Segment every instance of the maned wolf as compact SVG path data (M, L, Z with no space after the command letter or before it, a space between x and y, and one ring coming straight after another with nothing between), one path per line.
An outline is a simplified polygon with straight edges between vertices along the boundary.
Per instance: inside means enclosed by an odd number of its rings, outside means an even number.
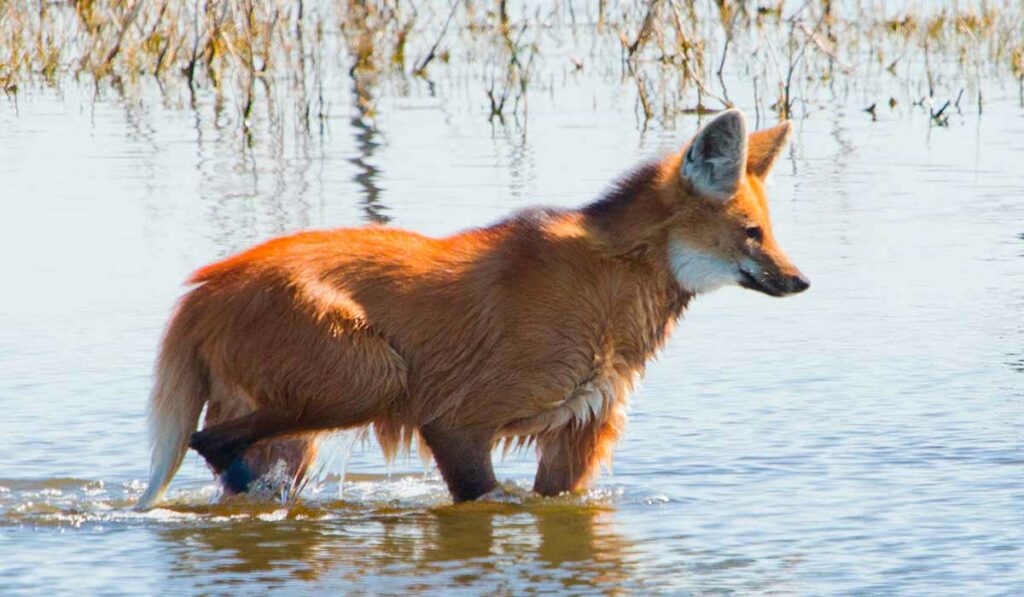
M189 446L199 452L230 491L241 491L280 460L297 481L315 457L317 432L371 425L388 458L416 437L432 454L455 501L472 500L497 488L490 455L496 443L536 444L540 463L533 490L547 496L586 487L622 432L630 391L692 297L732 283L777 297L804 291L810 284L777 246L770 224L763 182L792 130L789 122L748 135L742 112L730 109L711 120L680 152L635 170L597 201L576 210L533 209L495 224L439 239L385 227L304 232L268 242L196 272L167 329L160 351L150 409L153 473L138 508L148 508L161 498ZM202 410L208 404L204 431L195 432Z

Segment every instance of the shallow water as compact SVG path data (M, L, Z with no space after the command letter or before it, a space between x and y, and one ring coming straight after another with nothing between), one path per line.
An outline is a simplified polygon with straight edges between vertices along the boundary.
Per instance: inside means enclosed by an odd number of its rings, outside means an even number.
M377 220L435 235L486 223L525 205L581 205L633 164L679 146L697 128L695 115L640 127L625 82L597 75L533 95L527 123L488 123L475 88L433 96L423 84L377 97L376 119L361 118L345 77L328 89L334 103L324 133L307 137L280 130L257 112L252 147L239 135L229 109L218 116L207 97L193 110L175 101L142 101L68 84L60 92L26 89L15 100L0 100L0 405L0 587L3 592L238 592L318 590L377 592L707 592L1012 594L1024 591L1024 176L1024 116L1013 89L990 88L984 114L955 114L948 127L932 127L919 107L882 108L876 123L859 108L881 98L869 85L799 117L792 148L777 166L770 187L776 235L814 285L809 292L783 301L732 288L695 300L662 357L650 367L610 473L584 496L451 506L437 475L413 456L386 468L374 446L339 437L324 476L290 504L271 497L219 501L206 468L191 453L173 483L168 506L142 515L129 511L147 473L144 412L156 342L188 271L268 237L296 229L358 225ZM528 452L501 460L497 474L512 487L529 487L535 461Z

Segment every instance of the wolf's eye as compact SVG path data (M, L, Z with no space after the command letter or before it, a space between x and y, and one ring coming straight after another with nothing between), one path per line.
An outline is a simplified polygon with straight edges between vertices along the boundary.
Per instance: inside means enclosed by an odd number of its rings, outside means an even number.
M747 238L759 243L763 241L763 229L759 226L748 226L745 230L746 236Z

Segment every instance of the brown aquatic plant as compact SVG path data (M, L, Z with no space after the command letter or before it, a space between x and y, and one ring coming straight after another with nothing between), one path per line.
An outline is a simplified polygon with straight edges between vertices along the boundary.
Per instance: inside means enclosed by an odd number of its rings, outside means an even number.
M322 130L331 97L325 97L325 81L335 71L365 74L406 91L419 78L434 94L467 77L477 88L482 116L526 118L530 94L551 86L565 65L584 76L602 76L620 54L622 84L633 92L642 124L658 117L668 122L677 114L710 112L730 107L730 86L753 85L757 101L771 102L780 116L787 117L803 106L813 107L816 89L839 82L855 86L865 77L876 76L875 64L905 88L924 87L926 97L951 96L963 87L983 110L983 80L1011 76L1024 89L1020 55L1024 42L1024 5L996 0L933 4L894 13L864 2L715 0L705 3L676 0L596 0L592 2L533 3L511 0L454 0L442 3L415 3L404 0L341 0L324 4L302 0L27 0L0 2L0 88L11 98L28 86L90 82L99 92L136 93L154 81L162 94L173 96L180 85L194 108L197 95L211 97L216 105L235 105L239 127L248 136L257 116L269 115L271 98L282 87L293 99L297 128L310 132Z

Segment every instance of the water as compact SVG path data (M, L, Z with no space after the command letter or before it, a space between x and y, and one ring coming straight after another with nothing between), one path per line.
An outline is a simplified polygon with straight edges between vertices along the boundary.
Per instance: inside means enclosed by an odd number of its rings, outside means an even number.
M190 270L271 236L303 228L354 226L377 220L435 235L480 225L532 204L580 205L635 163L679 146L698 126L695 115L640 126L627 82L597 74L534 93L526 122L488 123L478 88L457 81L435 97L421 81L404 90L377 89L375 119L361 118L350 80L340 76L327 89L333 105L323 134L297 135L257 110L251 144L240 135L232 108L217 114L208 96L193 108L143 88L136 97L69 83L57 92L27 88L0 103L0 406L0 592L231 592L352 591L370 593L703 592L1020 594L1024 589L1024 172L1024 118L1013 88L989 87L984 115L954 114L948 127L930 127L925 113L905 102L873 120L859 108L887 97L869 83L800 114L793 143L770 180L776 236L814 285L809 292L782 301L732 288L696 300L641 388L613 470L584 496L451 506L437 474L413 456L386 468L373 444L358 444L293 504L267 497L220 502L205 466L191 453L172 485L169 507L142 514L129 511L147 473L144 409L158 336ZM535 460L526 452L498 462L498 476L513 487L529 487ZM738 105L753 112L751 101L736 91Z

